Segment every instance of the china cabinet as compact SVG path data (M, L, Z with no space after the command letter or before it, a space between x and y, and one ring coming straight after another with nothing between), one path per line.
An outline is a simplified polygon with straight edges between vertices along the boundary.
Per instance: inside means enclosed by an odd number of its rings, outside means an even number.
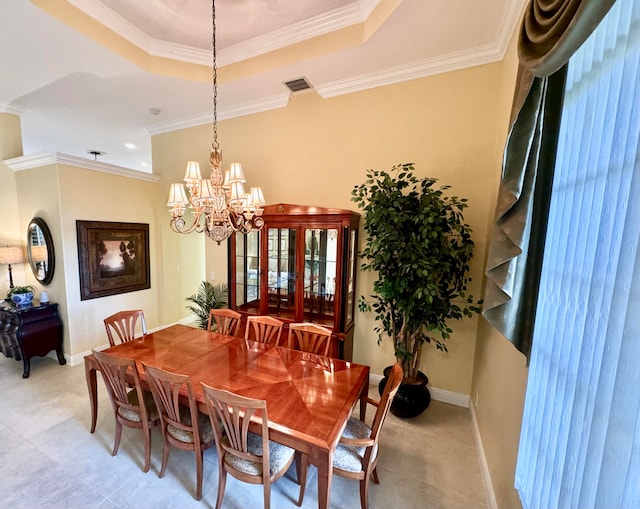
M229 307L247 315L271 315L288 323L311 322L333 329L331 356L352 360L354 319L357 242L359 214L350 210L334 209L286 204L277 204L264 207L265 227L260 231L233 235L229 240ZM289 329L285 326L282 341L286 338Z

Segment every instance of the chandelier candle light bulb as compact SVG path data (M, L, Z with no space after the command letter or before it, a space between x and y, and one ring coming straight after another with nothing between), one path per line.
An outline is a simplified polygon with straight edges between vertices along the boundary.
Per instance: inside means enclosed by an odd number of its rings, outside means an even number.
M211 173L208 179L202 179L198 161L188 161L184 178L188 196L182 183L171 183L167 204L170 208L171 219L170 226L176 233L189 233L193 232L204 233L219 245L235 232L245 233L262 229L264 225L263 208L266 203L262 191L259 187L252 187L247 195L244 190L245 181L241 164L236 162L232 163L229 170L223 174L222 167L222 153L217 140L217 79L216 46L215 1L212 1L213 91L213 140L210 156ZM193 215L192 223L188 224L184 217L188 205Z

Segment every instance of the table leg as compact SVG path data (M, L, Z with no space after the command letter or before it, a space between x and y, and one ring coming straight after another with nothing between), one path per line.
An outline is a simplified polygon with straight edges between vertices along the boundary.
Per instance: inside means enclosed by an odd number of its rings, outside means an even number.
M316 451L315 458L315 464L317 468L318 480L318 509L328 509L330 506L330 499L332 475L333 450L328 451Z
M85 358L85 373L91 408L91 425L90 432L92 433L95 431L97 419L97 384L96 371L95 367L91 365L89 361Z

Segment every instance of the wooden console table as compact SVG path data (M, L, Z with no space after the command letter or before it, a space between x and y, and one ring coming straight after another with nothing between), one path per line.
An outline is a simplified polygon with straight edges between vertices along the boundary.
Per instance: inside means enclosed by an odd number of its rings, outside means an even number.
M30 359L35 356L45 356L51 351L55 349L60 366L66 364L62 349L62 324L58 314L58 305L54 303L44 304L35 303L29 306L17 306L12 303L5 301L0 303L0 349L6 357L13 358L18 361L22 360L24 365L23 378L28 378L30 373Z

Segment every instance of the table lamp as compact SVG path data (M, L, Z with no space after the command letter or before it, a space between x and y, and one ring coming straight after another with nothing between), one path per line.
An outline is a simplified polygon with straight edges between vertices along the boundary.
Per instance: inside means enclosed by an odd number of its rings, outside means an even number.
M8 265L9 279L9 291L14 288L12 276L12 269L11 264L20 263L24 263L24 257L22 248L18 246L0 246L0 264L4 264Z

